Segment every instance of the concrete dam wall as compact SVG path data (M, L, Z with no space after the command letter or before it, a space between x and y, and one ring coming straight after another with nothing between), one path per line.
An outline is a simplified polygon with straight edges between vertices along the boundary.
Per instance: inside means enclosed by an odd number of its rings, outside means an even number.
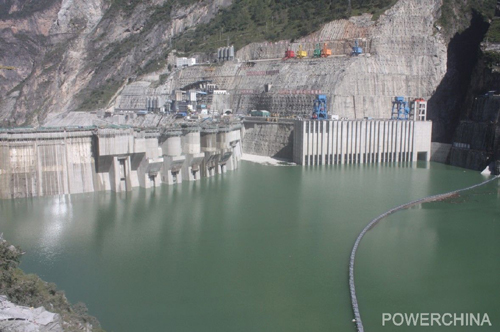
M118 192L130 190L135 187L148 188L161 185L161 183L172 184L179 183L185 180L192 181L238 168L241 153L240 134L241 124L209 128L192 127L145 130L138 131L131 128L112 128L85 130L46 129L42 131L28 130L16 130L0 133L0 195L2 199L91 192L109 190Z
M432 150L431 140L432 132L432 121L382 120L302 120L286 121L276 123L262 120L246 120L245 122L245 133L243 139L243 151L246 153L281 158L291 160L300 165L316 165L339 164L392 162L409 162L419 160L430 161Z
M432 122L428 121L373 120L362 121L296 120L293 149L293 161L298 164L305 165L317 165L340 164L395 162L409 162L421 159L430 161L431 147Z

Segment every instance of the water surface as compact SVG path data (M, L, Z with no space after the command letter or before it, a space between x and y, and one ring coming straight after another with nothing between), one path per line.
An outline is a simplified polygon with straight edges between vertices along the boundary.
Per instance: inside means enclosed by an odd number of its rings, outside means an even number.
M272 167L243 162L239 170L212 178L149 190L139 189L129 193L99 193L0 201L0 230L10 242L20 245L27 253L23 259L22 268L58 285L72 302L83 301L107 331L218 331L354 331L347 279L349 254L357 235L370 220L390 208L414 199L471 185L483 181L483 177L475 172L438 164L388 165L356 165L309 167ZM367 234L361 244L357 255L356 274L358 297L366 331L402 331L415 329L381 325L382 312L487 312L493 324L492 328L443 328L455 331L497 331L500 324L500 240L500 190L496 182L450 201L430 203L390 216Z

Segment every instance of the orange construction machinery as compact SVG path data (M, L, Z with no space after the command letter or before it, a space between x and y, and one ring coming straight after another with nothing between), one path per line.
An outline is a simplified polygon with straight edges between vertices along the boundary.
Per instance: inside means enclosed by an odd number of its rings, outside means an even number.
M331 49L329 49L328 50L327 45L325 42L321 51L321 57L327 57L332 55L332 53Z

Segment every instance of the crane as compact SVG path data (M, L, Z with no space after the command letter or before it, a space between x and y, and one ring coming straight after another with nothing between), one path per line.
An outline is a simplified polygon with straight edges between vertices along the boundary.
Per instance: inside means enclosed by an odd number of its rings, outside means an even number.
M354 47L352 47L352 51L351 55L353 56L357 56L362 54L363 53L363 49L358 45L358 41L356 38L355 41Z
M392 105L391 119L396 120L409 120L410 108L408 107L408 103L403 96L396 96L393 102L392 101L393 107Z

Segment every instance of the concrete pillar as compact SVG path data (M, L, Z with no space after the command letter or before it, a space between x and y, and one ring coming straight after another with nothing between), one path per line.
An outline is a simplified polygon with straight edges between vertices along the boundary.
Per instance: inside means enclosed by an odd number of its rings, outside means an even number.
M327 165L328 163L327 157L328 155L328 138L330 130L328 129L329 121L324 120L322 121L321 122L321 134L322 132L321 139L321 160L323 165Z
M183 134L179 131L173 131L166 134L163 142L161 145L163 155L162 176L162 182L169 184L174 184L182 182L182 168L184 164L185 160L185 156L182 155L181 134Z
M201 167L201 173L203 177L210 177L214 175L218 172L218 162L220 157L220 153L217 148L217 135L218 129L214 128L208 129L202 129L201 134L201 150L204 154L204 158Z
M357 136L360 138L359 151L359 158L358 163L363 164L366 160L367 155L366 146L366 131L367 125L366 127L367 122L365 121L361 121L359 122L360 134Z
M199 180L201 176L200 168L204 158L204 154L201 152L200 131L200 127L190 127L183 129L182 142L182 151L185 156L186 160L183 166L182 172L185 179L191 181Z
M226 169L229 170L233 170L238 168L239 162L241 158L241 145L240 143L241 139L240 134L240 130L237 128L233 128L228 134L228 139L230 147L230 148L232 152L230 159L226 162Z
M341 121L341 126L342 130L341 137L341 163L343 164L347 164L348 162L348 155L349 151L348 146L349 126L347 121Z
M230 158L232 154L232 150L230 144L230 128L220 128L216 135L216 142L217 149L219 153L219 158L217 162L216 173L221 174L227 172L226 164Z
M335 121L336 130L336 134L337 133L335 137L336 139L335 148L337 156L337 163L340 164L341 164L343 159L342 158L342 122L340 121Z

